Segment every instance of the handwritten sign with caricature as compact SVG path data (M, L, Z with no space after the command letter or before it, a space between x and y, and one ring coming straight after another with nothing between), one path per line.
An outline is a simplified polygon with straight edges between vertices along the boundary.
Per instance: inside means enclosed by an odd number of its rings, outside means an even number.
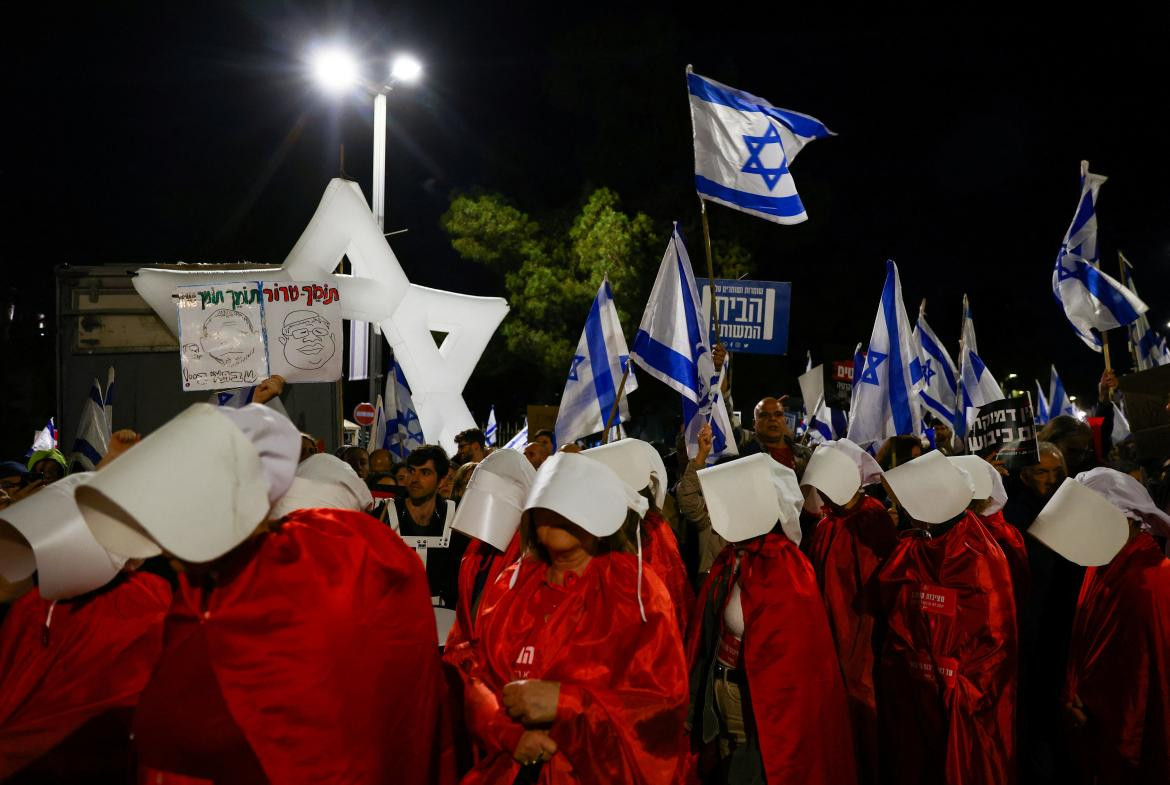
M280 375L290 382L329 382L341 378L341 353L342 320L339 290L324 283L248 281L244 282L180 287L173 292L178 306L182 389L196 391L252 386L272 375Z

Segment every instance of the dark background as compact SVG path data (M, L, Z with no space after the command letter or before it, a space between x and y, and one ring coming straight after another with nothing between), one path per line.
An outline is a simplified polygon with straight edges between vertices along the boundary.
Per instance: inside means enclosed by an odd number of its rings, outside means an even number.
M61 263L281 262L307 223L329 178L339 174L339 145L345 143L345 170L369 193L372 112L368 98L328 99L309 81L305 55L315 42L344 39L367 55L373 72L392 51L410 50L425 63L424 81L390 96L387 231L409 229L391 243L413 282L474 294L503 294L502 281L456 256L437 222L453 192L477 188L500 191L531 213L572 208L595 186L614 187L628 210L644 210L660 223L664 246L672 218L697 225L684 67L819 118L840 135L803 150L792 171L811 220L789 228L713 206L712 234L735 237L754 252L762 278L794 282L789 358L742 358L735 396L742 409L766 392L793 391L808 348L820 363L823 346L869 339L887 257L898 261L910 320L925 295L932 327L956 353L962 293L970 294L981 354L998 378L1017 372L1028 387L1055 362L1071 392L1090 401L1103 363L1075 337L1049 292L1053 261L1076 205L1080 159L1109 177L1098 206L1103 269L1116 275L1116 248L1126 251L1155 325L1170 318L1163 291L1170 262L1167 126L1167 16L1096 10L1093 17L1022 18L1015 12L940 18L907 14L866 21L838 9L812 16L735 3L694 14L666 5L528 7L486 3L379 3L203 2L69 6L8 24L3 59L5 108L0 133L3 229L4 455L23 450L52 411L52 268ZM519 419L533 382L476 372L465 394L477 419L494 403L502 419ZM1130 365L1121 336L1114 336L1115 365ZM694 236L689 246L701 274L701 242ZM49 314L43 338L37 313Z

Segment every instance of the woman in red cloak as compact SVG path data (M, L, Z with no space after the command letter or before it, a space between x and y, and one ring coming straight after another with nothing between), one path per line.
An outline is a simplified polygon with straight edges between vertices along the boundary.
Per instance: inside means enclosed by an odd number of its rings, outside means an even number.
M424 783L449 781L450 749L437 738L444 690L428 586L420 562L395 534L355 509L299 509L273 522L267 512L291 486L301 437L288 420L260 405L225 410L198 403L154 433L94 478L76 497L94 537L114 552L141 559L164 550L180 570L179 588L166 622L166 647L139 703L134 725L141 778L152 783Z
M1170 781L1170 563L1149 531L1170 537L1170 518L1155 505L1144 487L1131 476L1100 467L1078 475L1075 482L1103 496L1117 511L1116 529L1127 523L1125 545L1110 559L1100 559L1086 571L1074 619L1064 699L1070 722L1070 748L1076 751L1082 783L1098 785L1162 785ZM1103 516L1085 522L1100 530L1108 526ZM1067 519L1085 511L1086 504L1063 513Z
M625 438L611 443L584 451L583 455L602 462L610 468L629 486L640 491L649 503L649 509L636 525L625 532L628 539L638 545L640 540L642 558L656 573L666 586L673 602L681 636L685 640L686 628L694 603L694 595L674 532L660 512L665 502L668 482L665 466L657 450L647 442L637 439ZM700 437L701 451L704 437Z
M560 453L543 463L527 500L521 531L525 558L506 569L484 593L476 622L479 636L458 660L465 684L465 717L481 756L462 782L510 785L514 782L665 785L676 782L682 762L682 726L686 703L686 679L682 648L669 596L658 577L627 552L619 532L628 514L643 514L647 503L606 467L579 454Z
M899 508L899 517L913 523L879 573L887 627L877 678L883 766L889 781L905 785L949 784L1008 785L1016 781L1014 727L1017 674L1017 630L1011 577L1005 555L975 514L967 511L973 493L965 475L936 450L886 472L886 485Z
M897 544L896 528L883 503L865 493L863 487L880 482L881 471L875 459L851 441L844 440L824 442L816 448L800 484L816 490L824 504L824 516L813 533L809 554L826 607L848 696L861 783L877 782L879 752L875 684L876 653L881 646L880 595L876 573Z
M798 530L802 499L795 474L762 453L697 472L715 532L731 543L719 556L702 588L689 629L687 652L690 671L691 703L688 719L694 745L700 750L699 772L707 782L821 785L852 785L857 779L846 695L825 610L812 567L785 531Z

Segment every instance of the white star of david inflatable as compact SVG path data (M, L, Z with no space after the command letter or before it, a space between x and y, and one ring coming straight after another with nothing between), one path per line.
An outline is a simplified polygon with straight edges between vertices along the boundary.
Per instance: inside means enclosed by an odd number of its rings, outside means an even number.
M413 398L424 434L450 452L455 449L454 434L476 426L461 393L488 342L509 309L505 299L458 294L411 284L382 234L359 187L349 180L331 180L313 217L280 269L250 267L202 266L187 270L140 268L133 282L137 291L177 336L177 309L171 295L178 286L248 280L331 281L341 294L342 314L347 319L378 323L411 385ZM333 274L343 256L349 256L355 275ZM431 331L447 334L441 345L436 344Z

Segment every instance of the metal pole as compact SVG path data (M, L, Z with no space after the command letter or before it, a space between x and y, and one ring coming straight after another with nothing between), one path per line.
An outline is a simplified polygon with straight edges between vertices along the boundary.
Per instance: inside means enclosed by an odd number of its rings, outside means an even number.
M387 130L387 92L380 91L375 95L374 102L373 171L372 176L371 207L380 230L385 232L385 189ZM374 401L380 392L382 345L382 338L379 326L375 323L369 323L368 357L369 401Z
M700 196L701 214L701 219L703 232L707 266L711 307L711 319L717 343L720 339L720 329L718 315L718 307L715 289L712 252L707 214L704 201Z

